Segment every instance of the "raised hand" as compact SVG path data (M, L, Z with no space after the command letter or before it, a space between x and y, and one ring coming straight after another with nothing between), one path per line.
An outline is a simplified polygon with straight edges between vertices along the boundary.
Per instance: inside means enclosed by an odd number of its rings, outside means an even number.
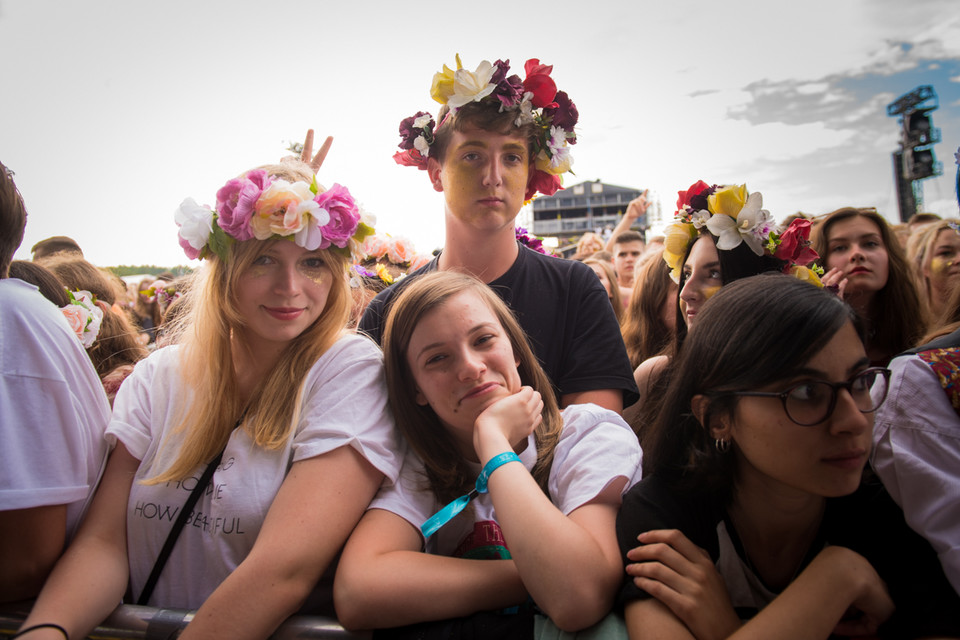
M300 160L310 165L314 172L317 173L322 165L333 141L333 136L328 136L321 147L317 152L316 155L312 155L313 151L314 130L310 128L307 132L300 158Z
M844 292L848 281L840 268L833 268L821 277L821 281L826 288L834 288L837 294L840 298L842 300L844 296Z

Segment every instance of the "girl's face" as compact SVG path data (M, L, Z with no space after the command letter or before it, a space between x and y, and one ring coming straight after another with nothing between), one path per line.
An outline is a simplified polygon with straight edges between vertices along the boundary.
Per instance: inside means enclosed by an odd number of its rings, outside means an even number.
M272 345L281 348L301 334L319 318L325 307L334 275L323 260L322 251L309 251L288 240L263 242L259 254L238 278L236 289L236 306L245 323L240 331L251 346Z
M588 264L600 280L604 287L609 298L612 295L611 290L611 284L607 276L606 272L601 265L594 263Z
M933 296L940 296L941 300L948 296L952 286L960 276L960 235L951 228L940 230L923 265L923 275L929 281Z
M827 269L840 268L847 281L846 294L873 294L883 289L887 283L888 275L888 255L878 225L872 220L860 214L833 223L828 230L828 252L826 262Z
M416 388L416 403L431 406L445 427L455 435L467 451L473 451L472 439L474 423L478 415L496 400L520 391L521 383L517 368L519 364L509 338L496 316L475 291L468 289L451 297L442 305L425 314L414 328L406 355Z
M722 283L718 250L712 240L704 235L700 237L694 242L683 268L684 285L679 294L679 305L688 329L693 327L695 317L702 305L722 287Z
M738 466L738 482L759 482L783 495L801 493L825 497L844 496L857 490L870 448L874 415L862 413L847 390L838 390L834 411L824 422L810 426L797 425L787 415L779 397L740 397L727 427L733 444ZM778 392L804 381L844 382L870 365L853 324L848 321L817 354L807 362L801 374L756 390Z

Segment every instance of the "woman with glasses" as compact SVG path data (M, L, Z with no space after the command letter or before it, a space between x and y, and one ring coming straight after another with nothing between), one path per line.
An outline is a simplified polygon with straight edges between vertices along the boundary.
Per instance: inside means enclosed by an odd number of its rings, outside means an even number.
M701 310L681 352L658 420L652 425L644 456L644 479L626 495L616 526L627 574L621 594L630 638L827 638L832 634L901 637L960 634L956 613L960 600L948 584L930 546L906 526L903 516L878 483L861 483L870 447L874 412L885 398L888 370L870 366L857 330L853 311L833 294L790 277L764 274L725 285Z

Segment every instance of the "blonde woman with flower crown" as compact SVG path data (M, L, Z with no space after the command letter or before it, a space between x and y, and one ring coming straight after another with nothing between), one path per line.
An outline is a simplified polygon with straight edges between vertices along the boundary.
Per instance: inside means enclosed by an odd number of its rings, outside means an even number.
M396 479L401 462L387 403L380 351L367 339L344 331L351 301L346 277L351 253L371 230L363 221L350 192L337 184L325 192L306 163L288 163L251 170L218 190L216 213L187 199L176 213L181 245L189 257L206 260L187 296L189 310L179 344L162 348L140 363L121 389L106 436L115 446L91 510L77 537L48 580L20 634L31 640L81 638L106 617L128 590L139 602L174 520L197 485L204 486L145 605L198 610L181 638L266 638L310 596L384 478ZM214 472L208 484L198 481L207 468Z

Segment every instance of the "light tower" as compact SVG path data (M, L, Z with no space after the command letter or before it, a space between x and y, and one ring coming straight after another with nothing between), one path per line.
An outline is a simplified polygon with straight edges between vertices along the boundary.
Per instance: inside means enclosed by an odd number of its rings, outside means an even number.
M897 189L900 218L902 222L907 222L922 206L922 187L919 180L942 174L942 165L936 160L932 146L941 140L939 128L933 127L930 112L938 108L938 97L932 86L922 85L887 106L888 117L900 116L901 129L900 150L893 153L894 172Z

